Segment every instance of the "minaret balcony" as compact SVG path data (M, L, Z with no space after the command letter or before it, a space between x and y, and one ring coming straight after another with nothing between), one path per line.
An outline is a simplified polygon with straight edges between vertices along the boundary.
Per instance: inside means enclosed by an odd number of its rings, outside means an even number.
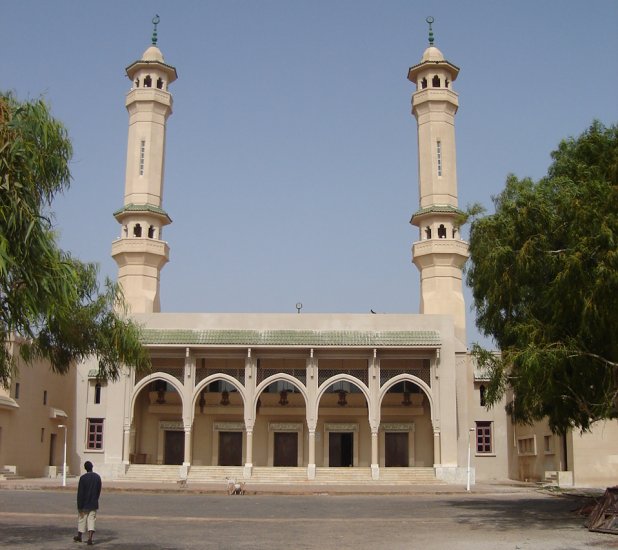
M462 268L469 256L468 245L466 241L455 239L428 239L430 240L419 241L414 243L412 249L413 262L420 268L432 265L440 265L458 268Z
M147 265L161 265L169 261L169 246L167 242L155 239L145 238L130 237L118 239L112 243L112 257L115 259L119 266L136 263L143 263Z

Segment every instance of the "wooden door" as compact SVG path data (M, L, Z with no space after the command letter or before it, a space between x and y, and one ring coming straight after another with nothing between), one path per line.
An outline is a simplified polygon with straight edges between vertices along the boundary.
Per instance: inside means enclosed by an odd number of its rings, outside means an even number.
M218 464L221 466L242 466L242 442L243 432L225 432L221 431L219 434L219 449Z
M285 467L298 467L298 433L294 432L274 432L274 466Z
M385 467L409 467L408 437L410 435L406 432L387 432L385 435Z
M329 432L329 467L348 467L353 466L353 440L354 434L351 432Z
M181 465L184 461L184 431L165 431L164 464L171 465Z

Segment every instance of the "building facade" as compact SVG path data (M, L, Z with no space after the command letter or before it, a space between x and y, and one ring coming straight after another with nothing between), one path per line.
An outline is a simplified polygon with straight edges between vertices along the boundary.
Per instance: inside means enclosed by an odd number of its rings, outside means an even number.
M419 314L185 314L160 312L160 274L169 257L169 245L163 238L163 228L171 222L163 201L166 124L173 107L170 86L177 78L176 68L166 63L153 35L152 45L125 70L131 83L125 102L129 117L124 204L114 214L121 231L111 248L131 316L144 327L144 343L152 355L152 373L141 376L127 369L117 381L100 381L95 359L80 363L64 385L55 378L32 380L23 371L5 394L0 393L0 463L25 475L53 475L60 460L58 436L67 434L71 472L79 472L80 464L89 459L106 479L151 478L163 472L170 479L223 480L226 475L250 479L389 481L444 481L454 483L494 479L538 480L550 475L563 484L603 485L618 473L617 422L608 422L587 435L554 436L543 423L529 427L514 426L500 405L488 411L484 401L486 382L467 352L462 270L469 253L459 233L455 122L459 101L453 85L460 71L434 44L430 26L429 44L419 62L407 71L413 85L412 112L417 124L419 201L410 222L419 229L411 258L421 274ZM20 432L40 437L38 459L5 443ZM41 385L49 386L50 404L36 404ZM24 399L23 386L31 388L35 397Z

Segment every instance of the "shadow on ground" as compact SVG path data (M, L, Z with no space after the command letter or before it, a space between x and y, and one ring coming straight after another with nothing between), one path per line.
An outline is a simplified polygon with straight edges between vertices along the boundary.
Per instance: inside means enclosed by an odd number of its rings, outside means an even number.
M494 498L467 500L463 499L452 500L449 504L453 511L453 518L456 522L474 529L480 530L489 528L501 530L526 529L547 529L556 530L562 527L571 529L579 526L584 529L585 517L578 512L595 501L592 497L570 495L543 499L534 498L530 499L506 499Z

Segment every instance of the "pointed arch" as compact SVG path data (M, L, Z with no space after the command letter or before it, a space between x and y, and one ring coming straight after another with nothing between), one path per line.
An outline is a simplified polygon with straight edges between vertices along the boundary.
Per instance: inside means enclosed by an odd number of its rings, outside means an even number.
M180 383L177 378L167 373L161 372L156 372L142 379L134 386L131 398L130 409L131 413L130 416L133 420L135 404L137 397L143 389L147 387L150 383L159 380L163 380L175 388L180 396L183 407L184 409L184 400L183 387Z
M359 388L364 395L368 404L370 403L369 390L367 386L359 379L348 374L343 373L337 374L329 378L318 387L316 398L316 411L319 406L320 400L328 388L335 383L343 381L348 382Z
M404 373L405 374L400 374L388 380L380 389L378 397L378 410L381 409L384 397L389 389L400 382L407 381L412 382L420 388L426 396L430 405L430 416L433 425L435 418L435 409L432 391L430 387L421 379L413 375Z
M252 404L252 412L254 415L257 402L259 397L266 387L275 382L282 381L288 382L296 387L302 395L305 403L305 407L308 408L308 394L305 385L296 378L286 373L279 373L272 375L264 380L257 386Z
M217 381L223 381L228 383L236 388L243 401L243 406L246 407L247 403L247 396L245 387L235 378L225 373L215 373L205 378L199 382L194 389L191 399L190 409L192 413L192 415L201 393L210 383Z

